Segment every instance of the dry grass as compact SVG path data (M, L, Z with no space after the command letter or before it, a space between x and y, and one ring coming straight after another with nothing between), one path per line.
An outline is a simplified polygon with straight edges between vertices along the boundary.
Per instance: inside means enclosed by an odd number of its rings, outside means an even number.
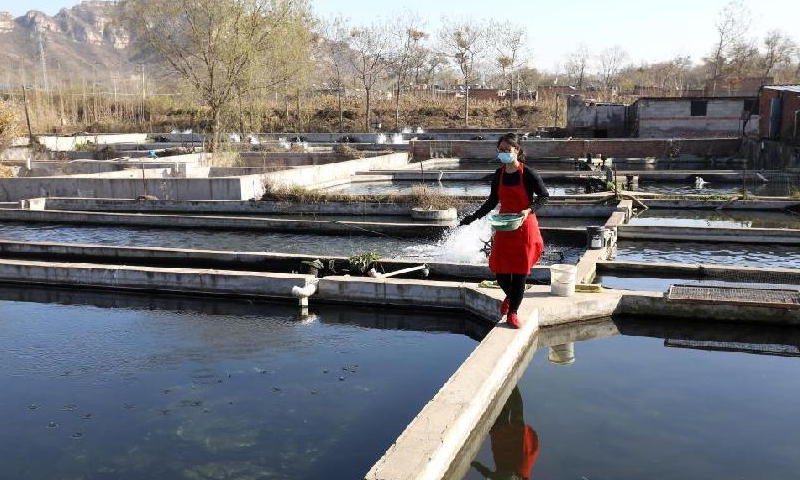
M69 134L84 131L99 133L108 132L163 132L175 129L190 129L203 132L208 126L205 109L190 97L181 95L149 97L143 101L135 96L121 96L115 101L112 95L65 89L51 92L33 90L29 93L28 102L32 125L35 132ZM285 103L269 98L257 99L232 108L226 121L225 130L259 132L336 132L340 131L338 104L334 96L309 94L301 103L299 111L294 104L287 109ZM511 106L505 101L471 100L470 128L527 128L531 130L540 125L553 125L555 102L546 100L541 102L520 101ZM400 113L400 126L421 126L425 128L464 128L463 99L434 95L427 93L407 94L401 98ZM362 98L354 98L343 101L343 132L360 132L364 130L364 108ZM373 102L373 113L382 120L382 131L394 131L394 101L381 99ZM23 109L21 94L8 93L9 102L19 121Z
M347 160L351 160L364 158L367 154L365 152L358 150L346 144L337 144L334 148L334 152L338 155L340 159Z
M0 153L10 146L14 139L21 135L22 130L21 125L21 118L17 113L13 105L7 102L0 101Z
M306 203L312 204L319 203L371 203L405 205L411 208L439 209L456 208L462 206L465 202L455 197L446 195L422 184L415 187L410 194L378 194L358 195L317 190L311 190L298 186L277 186L267 183L261 201L272 201Z

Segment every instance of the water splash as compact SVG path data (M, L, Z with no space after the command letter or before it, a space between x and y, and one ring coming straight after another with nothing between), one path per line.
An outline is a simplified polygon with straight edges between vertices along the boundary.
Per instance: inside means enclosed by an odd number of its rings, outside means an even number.
M487 256L483 251L485 244L491 237L492 233L487 218L485 217L467 226L455 226L448 229L442 239L435 244L409 246L403 249L404 256L419 258L434 259L441 261L464 263L483 263L487 262Z

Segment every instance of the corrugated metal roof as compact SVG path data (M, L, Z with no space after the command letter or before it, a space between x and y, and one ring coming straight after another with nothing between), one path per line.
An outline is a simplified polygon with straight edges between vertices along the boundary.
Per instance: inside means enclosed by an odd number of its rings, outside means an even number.
M762 88L766 89L780 91L784 91L796 93L800 93L800 85L767 85Z

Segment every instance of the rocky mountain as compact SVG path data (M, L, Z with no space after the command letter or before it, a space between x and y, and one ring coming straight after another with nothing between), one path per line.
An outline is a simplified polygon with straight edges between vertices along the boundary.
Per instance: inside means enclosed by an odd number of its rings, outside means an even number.
M116 19L117 2L92 0L83 2L70 8L64 8L52 17L38 11L33 10L17 18L6 12L0 12L0 84L15 86L22 84L41 86L44 82L40 59L41 51L44 55L47 81L51 87L85 85L92 82L107 83L113 77L115 81L135 76L135 66L131 60L130 34Z

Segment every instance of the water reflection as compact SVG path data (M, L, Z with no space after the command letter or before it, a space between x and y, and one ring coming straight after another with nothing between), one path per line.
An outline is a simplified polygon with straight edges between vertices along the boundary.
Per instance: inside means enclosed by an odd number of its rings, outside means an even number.
M517 385L524 401L524 415L544 442L544 451L536 460L532 478L641 480L648 479L796 478L800 462L796 451L800 438L800 404L796 400L800 391L796 380L800 366L794 357L800 353L800 328L703 322L699 319L680 321L642 317L609 319L545 328L539 333L537 354ZM495 457L495 439L488 434L476 458L487 470L471 469L465 478L472 480L487 478L523 478L524 472L502 477ZM582 359L567 368L550 364L546 347L578 342Z
M495 466L494 472L478 460L471 462L472 467L484 477L493 480L528 479L539 454L539 440L536 431L525 422L522 396L519 389L515 387L490 430L491 448Z
M572 365L576 360L574 348L574 342L567 342L569 343L558 345L554 345L549 348L548 356L548 360L551 364L558 365Z

